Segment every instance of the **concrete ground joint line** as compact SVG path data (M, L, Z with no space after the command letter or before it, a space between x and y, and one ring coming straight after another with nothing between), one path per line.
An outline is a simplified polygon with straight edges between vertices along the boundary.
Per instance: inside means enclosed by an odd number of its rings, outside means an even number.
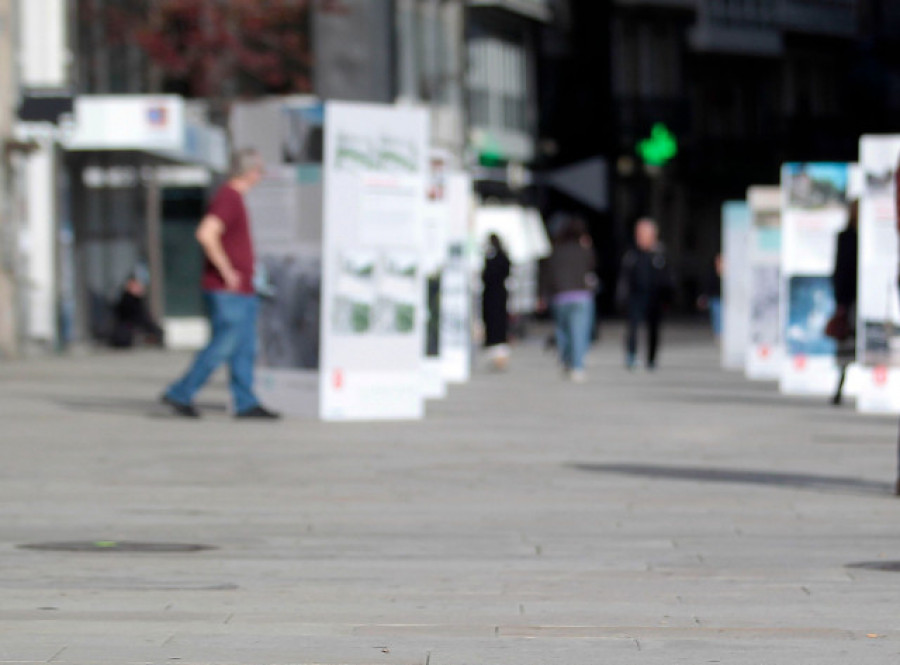
M55 653L46 662L50 663L55 662L58 657L68 648L67 646L63 646Z

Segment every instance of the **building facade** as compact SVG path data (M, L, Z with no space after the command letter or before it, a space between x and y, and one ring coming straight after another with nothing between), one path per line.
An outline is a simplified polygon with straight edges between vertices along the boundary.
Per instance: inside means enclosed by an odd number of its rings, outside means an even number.
M0 358L13 356L18 353L17 278L17 249L18 242L12 206L12 176L11 147L14 143L13 126L16 102L18 98L14 48L16 32L14 28L15 17L13 0L0 0Z
M725 199L743 199L749 184L776 184L784 161L855 161L861 133L897 132L900 113L900 69L888 37L898 29L898 3L855 0L615 0L610 18L611 96L615 114L610 142L614 171L616 239L626 243L634 218L646 213L657 217L679 270L685 304L692 303L702 277L719 246L719 213ZM665 168L648 172L635 155L635 146L658 123L664 123L678 139L681 153Z

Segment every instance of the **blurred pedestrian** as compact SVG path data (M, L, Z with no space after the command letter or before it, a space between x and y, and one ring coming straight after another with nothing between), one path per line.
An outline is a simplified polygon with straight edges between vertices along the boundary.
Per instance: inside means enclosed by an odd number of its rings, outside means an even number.
M595 272L596 267L595 252L585 224L581 219L573 217L566 222L556 236L552 253L543 270L542 299L551 307L555 325L555 338L561 364L566 375L574 382L580 383L586 381L585 356L590 346L595 316L595 305L594 300L598 282Z
M857 294L858 238L858 199L850 204L848 224L837 236L835 262L832 280L835 299L835 312L826 326L825 333L836 341L836 357L840 372L838 383L835 393L832 398L832 404L839 406L842 402L842 393L848 366L855 360L856 351L855 328L855 309Z
M635 247L627 252L623 258L617 288L617 299L627 312L626 354L625 363L628 369L633 369L636 363L639 328L644 324L647 334L647 345L646 366L649 371L656 369L660 329L664 307L669 304L674 288L665 250L658 237L658 226L651 218L641 218L635 228Z
M698 307L702 310L708 311L710 318L710 323L716 342L720 341L722 330L722 315L721 282L723 271L723 258L721 253L717 253L705 279L702 293L698 300Z
M485 346L490 361L495 369L502 370L506 368L509 361L508 328L509 322L507 281L510 275L511 263L507 253L498 235L492 233L488 239L482 276L483 285L482 314L485 330Z
M130 348L134 346L136 341L136 334L143 334L149 343L158 346L163 346L163 331L149 313L146 302L146 289L143 282L134 274L128 277L117 301L113 307L113 328L109 341L111 346L118 348Z
M186 374L167 389L161 400L178 415L196 418L200 415L193 403L194 397L221 364L228 362L230 371L230 388L233 400L233 409L235 418L276 419L279 415L261 406L253 390L253 380L256 351L256 324L258 309L258 298L254 291L254 254L249 220L243 196L261 181L265 166L258 151L247 148L234 154L230 180L216 193L207 213L198 226L196 237L203 249L206 258L202 280L203 296L211 326L211 338L207 346L198 353Z

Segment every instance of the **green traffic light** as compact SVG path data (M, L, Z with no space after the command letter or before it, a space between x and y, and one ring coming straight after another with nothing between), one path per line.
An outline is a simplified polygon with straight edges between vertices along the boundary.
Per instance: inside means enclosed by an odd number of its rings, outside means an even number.
M655 123L652 128L650 137L639 142L637 146L637 152L646 164L653 166L662 166L678 155L678 142L673 133L662 123Z

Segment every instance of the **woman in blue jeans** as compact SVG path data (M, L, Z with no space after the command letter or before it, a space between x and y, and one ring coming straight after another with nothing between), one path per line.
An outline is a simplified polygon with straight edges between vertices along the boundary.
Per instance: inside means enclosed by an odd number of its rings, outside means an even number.
M543 275L543 296L552 308L555 324L556 341L562 367L570 380L577 383L585 382L586 377L584 360L590 345L595 315L594 297L598 281L595 274L595 254L586 226L582 220L572 216L565 223L556 237L553 252L546 265Z

